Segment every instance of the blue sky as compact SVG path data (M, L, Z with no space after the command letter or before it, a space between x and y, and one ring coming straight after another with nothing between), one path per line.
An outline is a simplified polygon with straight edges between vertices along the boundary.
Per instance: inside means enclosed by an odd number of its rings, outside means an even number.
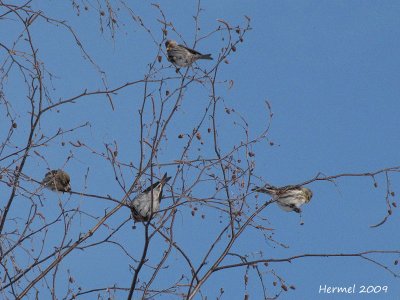
M251 17L251 28L227 64L222 65L218 78L235 82L230 90L222 83L217 90L225 107L232 108L247 119L251 138L261 132L268 121L265 100L271 104L273 115L272 124L266 140L254 146L255 174L271 184L279 186L300 183L311 179L319 172L329 175L367 172L399 165L400 89L399 79L400 57L400 2L393 1L229 1L201 1L203 9L200 20L201 32L208 32L220 24L215 19L224 19L233 25L244 24L244 15ZM370 177L347 177L336 180L337 186L324 180L310 184L315 196L303 211L304 226L296 213L286 213L273 204L261 213L268 221L265 226L274 228L273 239L288 246L284 248L265 239L251 228L239 239L234 251L258 260L261 250L264 258L283 258L306 253L354 253L370 250L399 250L399 216L396 208L386 223L377 228L368 228L383 219L387 212L385 178L383 174L376 176L377 189ZM69 134L51 143L39 152L47 158L48 165L35 156L30 159L26 172L39 181L48 167L54 169L62 167L71 174L73 190L121 198L123 193L116 183L110 164L87 150L71 146L68 142L84 141L92 148L104 153L104 143L118 142L119 158L126 162L138 163L138 112L143 96L143 86L132 86L121 91L114 97L115 111L111 110L108 101L102 96L89 97L45 116L41 125L42 132L46 134L90 122L90 126ZM288 263L273 263L263 269L267 293L271 297L280 291L272 285L274 271L297 289L281 293L279 299L394 299L400 292L399 280L381 267L357 257L341 258L304 258ZM87 51L106 74L109 86L114 87L143 77L158 51L150 36L124 13L120 12L115 39L111 40L107 29L102 35L99 31L99 17L93 8L77 17L68 2L48 1L34 4L48 15L66 20L76 31ZM103 87L98 72L82 55L67 31L38 22L31 26L41 56L50 71L56 75L51 93L54 101L81 93L84 89L95 90ZM127 264L135 265L116 246L109 245L73 253L63 261L60 271L60 290L66 289L63 279L68 268L83 290L109 285L129 286L132 277ZM218 233L220 214L205 207L199 207L199 213L192 218L189 205L179 209L175 226L177 239L196 264L200 263L208 244ZM209 100L209 90L198 84L187 89L178 117L172 121L167 132L169 139L162 144L159 163L171 162L182 149L184 142L176 137L181 133L191 133L194 124L199 121ZM214 300L223 286L225 292L221 299L243 299L245 292L243 282L245 267L215 273L203 287L202 294ZM40 208L49 220L59 214L58 201L68 201L67 208L78 207L95 216L102 216L105 209L111 210L114 204L78 196L58 195L45 191L46 203ZM195 1L167 1L160 6L189 46L193 45ZM221 148L226 152L243 138L243 132L234 124L235 116L226 114L220 105L219 139ZM372 285L388 286L388 292L375 295L356 294L349 296L318 295L319 285L333 286ZM21 124L15 143L22 145L27 126L25 95L13 76L7 84L9 93L15 97L14 107L18 113ZM115 237L137 258L141 255L144 228L139 224L134 231L130 222ZM158 12L147 2L132 5L133 12L142 17L159 42L162 38ZM164 288L179 277L185 266L180 256L175 253L155 284L156 288ZM199 42L196 49L216 57L223 44L220 33ZM263 299L257 273L250 268L247 292L251 299ZM96 221L86 216L75 219L71 238L94 225ZM205 141L191 156L212 154L206 130L210 122L208 117L201 130ZM159 236L150 247L151 263L158 262L166 245ZM4 43L12 41L20 30L10 21L6 27L0 27L0 35ZM400 255L372 256L399 274L399 267L392 264ZM129 210L123 209L112 217L109 224L115 227L129 217ZM393 192L397 192L400 175L390 174ZM49 231L49 241L58 241L59 230ZM24 210L22 201L14 205L13 216ZM107 230L99 230L93 241L100 240L107 235ZM212 62L200 61L198 67L210 70ZM158 172L174 174L176 167L165 167ZM124 169L125 178L130 184L135 175ZM261 194L257 200L251 195L248 200L262 202L267 199ZM174 68L168 68L162 74L175 75ZM198 188L199 195L207 195L213 192ZM147 281L150 270L144 269L143 280ZM174 33L170 32L168 36L182 42ZM167 84L172 88L179 83L171 81ZM64 165L70 152L74 156ZM227 258L226 263L238 262ZM6 186L0 186L2 194Z

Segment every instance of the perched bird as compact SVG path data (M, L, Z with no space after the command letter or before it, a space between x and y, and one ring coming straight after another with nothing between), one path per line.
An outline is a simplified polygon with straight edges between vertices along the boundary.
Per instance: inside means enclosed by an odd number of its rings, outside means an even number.
M45 174L45 178L42 181L42 185L49 189L53 191L66 192L67 192L71 191L70 180L70 176L65 172L59 169L57 170L52 170Z
M204 55L192 49L186 47L177 43L177 42L172 40L168 40L165 44L167 51L168 56L168 60L176 66L179 67L185 67L189 66L194 62L199 59L205 59L212 60L211 54L206 54Z
M167 177L167 173L165 173L161 180L153 184L137 195L131 202L130 207L132 212L132 216L135 221L143 222L144 221L149 221L153 213L159 211L160 202L162 198L162 194L164 185L171 179L171 177Z
M294 211L298 213L302 213L300 207L304 204L308 203L311 199L313 195L312 191L310 189L300 186L289 186L278 188L271 186L261 187L256 187L252 190L257 192L266 193L272 196L272 199L277 202L280 207L284 210L289 212Z

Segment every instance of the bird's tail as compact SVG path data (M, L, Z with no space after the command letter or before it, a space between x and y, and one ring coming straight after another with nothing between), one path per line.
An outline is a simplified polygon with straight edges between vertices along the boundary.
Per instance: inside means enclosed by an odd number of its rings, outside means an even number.
M163 176L161 180L160 181L161 185L162 183L163 185L171 179L172 178L167 176L167 171Z
M252 191L264 193L272 195L276 194L276 188L272 186L267 185L263 187L261 187L255 186L252 190Z
M213 57L212 59L211 54L203 54L205 55L201 55L200 54L199 59L204 59L213 60Z

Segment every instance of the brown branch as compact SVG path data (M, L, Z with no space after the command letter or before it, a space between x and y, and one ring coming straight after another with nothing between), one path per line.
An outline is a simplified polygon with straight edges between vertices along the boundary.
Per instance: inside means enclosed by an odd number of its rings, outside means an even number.
M225 265L214 268L213 272L215 272L227 269L246 266L252 266L261 263L266 263L291 262L298 259L310 257L318 258L329 257L358 257L372 261L371 259L365 257L365 255L372 254L400 254L400 250L369 250L364 252L354 253L332 253L310 254L303 254L289 257L285 258L277 258L265 259L243 262L235 264ZM400 277L400 275L392 273L396 277ZM379 265L382 267L384 265Z

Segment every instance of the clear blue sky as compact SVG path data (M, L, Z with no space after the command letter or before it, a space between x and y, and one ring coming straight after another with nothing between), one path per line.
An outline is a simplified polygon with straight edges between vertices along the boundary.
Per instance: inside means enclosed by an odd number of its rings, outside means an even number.
M252 29L220 72L219 78L235 81L232 90L220 89L225 105L241 113L249 122L251 137L260 132L266 122L265 99L271 104L274 115L268 139L274 142L274 147L266 141L254 147L256 162L255 173L270 183L278 186L303 182L312 178L319 172L329 175L366 172L399 165L400 129L400 1L219 1L202 1L203 12L200 21L201 32L206 32L217 26L216 19L224 19L233 25L242 24L245 15L250 17ZM338 179L336 186L328 182L316 182L309 186L315 195L303 213L304 226L299 225L299 216L294 213L286 213L274 205L261 214L270 221L265 226L275 228L273 238L290 247L284 248L267 241L251 230L239 239L235 251L257 259L260 250L266 258L283 258L306 253L345 253L369 250L398 250L400 238L398 208L383 226L373 229L368 226L378 223L387 212L385 176L377 176L378 188L374 188L372 179L367 177ZM108 75L108 82L111 87L142 78L157 52L149 35L122 13L114 43L107 32L100 34L97 14L92 9L77 17L67 2L46 1L37 6L47 14L67 21L76 31L87 50ZM64 141L88 141L88 146L104 151L103 143L119 143L119 158L138 163L138 111L143 95L142 87L124 89L115 98L115 111L111 111L106 98L96 96L62 108L60 113L48 114L42 124L43 132L50 134L60 127L67 128L74 127L89 121L91 126L66 136ZM388 294L342 296L347 299L396 299L400 294L400 281L384 269L359 258L306 258L287 263L277 263L263 269L268 294L272 296L279 290L272 286L271 270L285 279L288 284L296 286L296 290L282 293L279 299L341 299L340 296L318 295L319 286L388 285ZM102 87L97 71L87 61L83 62L74 41L66 32L39 22L33 30L39 52L49 70L57 76L54 81L53 101L78 94L85 88L96 89ZM123 193L113 179L113 173L108 163L87 151L67 145L63 148L59 139L40 152L47 157L50 168L61 168L71 150L75 155L64 167L71 174L73 190L121 197ZM131 279L127 264L132 263L117 246L108 246L72 253L62 264L62 272L70 269L77 282L85 289L107 285L129 286ZM205 220L190 215L190 208L182 208L175 226L177 238L196 263L200 262L206 241L215 237L219 219L218 213L208 213ZM168 133L171 137L163 146L159 161L164 162L174 159L174 153L185 144L176 138L179 133L190 133L208 102L208 92L198 87L187 90L180 117L171 124ZM214 300L222 285L225 291L222 299L244 299L243 279L245 267L213 275L203 288L203 294ZM194 1L167 1L161 6L189 46L193 44L193 21L196 5ZM139 224L133 232L129 222L115 238L127 246L133 256L140 257L144 229ZM110 203L74 196L69 200L71 207L78 206L96 216L102 216L104 209L114 207ZM157 12L147 1L131 7L154 30L156 39L161 40L160 24L156 22ZM228 151L236 137L240 140L242 136L229 116L224 116L220 129L221 147ZM178 277L179 268L174 265L184 263L176 254L169 260L170 270L165 270L153 286L163 289ZM196 49L216 56L222 44L219 36L199 42ZM59 213L57 196L46 191L47 200L43 212L50 219ZM26 172L39 180L47 170L41 159L33 157ZM258 275L251 269L248 290L251 299L262 299ZM160 256L158 248L167 245L158 238L151 247L149 264L157 262ZM400 266L392 264L399 256L373 256L400 274ZM15 94L15 107L26 111L25 96L9 83ZM109 224L115 226L130 215L125 208L112 217ZM5 32L17 32L10 22L10 28L0 28L0 36L6 40L15 37ZM399 174L391 176L393 190L400 195ZM82 217L82 232L95 223L86 217ZM88 167L90 173L85 191L84 177ZM108 232L101 230L95 240L100 240ZM209 61L199 62L199 67L208 68ZM168 37L182 41L172 31ZM57 239L57 232L49 232L52 238ZM175 168L165 168L172 175ZM260 195L260 203L266 198ZM61 201L69 198L64 194Z

